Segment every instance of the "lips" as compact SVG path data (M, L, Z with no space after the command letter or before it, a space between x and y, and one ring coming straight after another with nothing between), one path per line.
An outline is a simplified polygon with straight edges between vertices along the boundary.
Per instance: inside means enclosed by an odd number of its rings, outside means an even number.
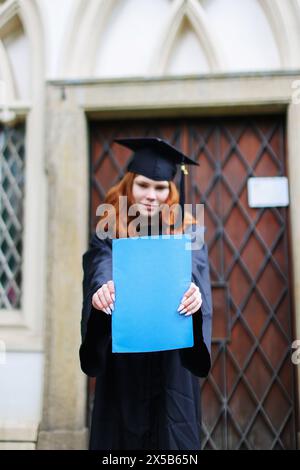
M153 208L158 206L144 204L143 205L148 208Z

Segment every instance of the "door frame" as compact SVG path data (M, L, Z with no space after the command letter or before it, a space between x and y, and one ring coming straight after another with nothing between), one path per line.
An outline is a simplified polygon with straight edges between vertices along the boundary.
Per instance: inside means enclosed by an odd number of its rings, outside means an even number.
M78 350L80 343L81 289L82 277L81 258L88 245L89 211L89 147L88 122L92 119L102 120L140 118L225 116L255 114L285 113L287 118L287 164L290 193L289 217L290 221L292 264L292 289L294 308L294 339L300 339L300 218L297 214L297 203L300 199L300 186L297 182L300 171L300 92L300 71L281 72L220 74L181 77L80 80L52 80L47 82L46 93L46 113L47 131L45 143L46 166L48 189L48 217L47 290L45 310L45 359L43 409L42 420L38 437L38 448L86 448L88 435L86 424L87 381L79 366ZM300 365L295 365L297 381L297 394L296 415L300 407ZM69 296L72 300L72 309L67 305L64 291L65 279L69 280ZM300 427L297 432L298 447L300 447ZM66 342L65 331L71 332Z

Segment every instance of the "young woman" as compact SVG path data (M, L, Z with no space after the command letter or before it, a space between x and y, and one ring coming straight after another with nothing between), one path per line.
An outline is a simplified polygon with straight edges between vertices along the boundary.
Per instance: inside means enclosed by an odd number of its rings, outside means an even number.
M91 239L88 251L83 256L84 277L83 282L82 337L80 351L81 368L87 376L97 377L89 449L94 450L138 450L200 450L201 422L199 377L206 377L211 367L210 353L212 309L207 248L205 243L201 249L192 250L192 270L190 287L182 296L177 314L193 315L194 346L190 348L146 353L112 353L111 322L117 293L112 276L112 242L110 238L100 239L95 232ZM162 203L171 206L179 201L179 194L172 180L176 172L176 149L163 141L157 146L154 139L136 139L137 143L144 142L144 146L134 146L135 153L122 180L108 192L104 203L112 204L116 211L116 238L125 231L119 224L119 196L128 196L128 205L137 204L141 220L147 228L151 228L151 221L159 214L159 226L158 233L162 233L164 212L159 210ZM172 233L182 233L188 228L195 229L195 221L190 214L185 214L184 223ZM133 218L127 217L125 230Z

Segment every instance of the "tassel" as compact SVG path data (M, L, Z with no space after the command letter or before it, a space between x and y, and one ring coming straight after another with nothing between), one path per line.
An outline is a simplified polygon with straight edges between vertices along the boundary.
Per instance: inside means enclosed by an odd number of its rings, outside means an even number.
M184 212L185 194L185 175L189 174L188 173L187 169L184 163L182 162L181 166L181 170L180 189L180 204L182 211L182 220L184 223Z

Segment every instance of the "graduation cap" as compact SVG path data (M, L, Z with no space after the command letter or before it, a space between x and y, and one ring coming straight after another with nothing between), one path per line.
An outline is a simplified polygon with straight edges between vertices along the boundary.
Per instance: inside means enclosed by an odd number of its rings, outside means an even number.
M115 139L114 141L119 144L134 151L134 153L127 166L127 170L147 177L154 180L160 181L164 180L169 181L173 180L177 171L177 165L181 166L180 187L180 203L182 210L182 214L184 218L185 188L185 177L188 173L186 165L195 165L199 166L199 164L188 157L170 144L160 138L154 137L146 137L142 138L139 137L135 138L127 138Z

